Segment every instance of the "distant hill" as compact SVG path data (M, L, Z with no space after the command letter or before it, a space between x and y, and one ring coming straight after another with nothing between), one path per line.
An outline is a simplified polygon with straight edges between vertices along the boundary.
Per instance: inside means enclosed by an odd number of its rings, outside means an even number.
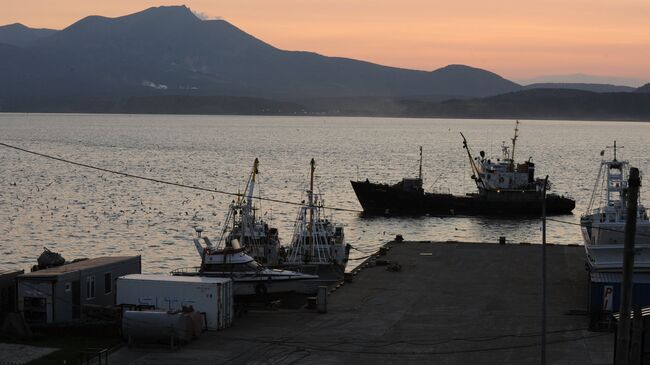
M650 93L650 83L648 83L636 89L636 92L643 93Z
M604 93L609 92L632 92L636 90L634 87L616 85L606 84L582 83L535 83L533 84L525 85L524 88L526 90L537 89L570 89Z
M635 120L650 121L650 94L638 93L597 93L585 91L566 89L533 89L484 98L467 100L450 100L438 103L426 103L407 101L403 103L402 115L407 116L457 117L464 118L512 118L577 120Z
M16 47L0 46L0 102L6 109L26 98L38 96L39 100L52 95L118 97L157 95L225 95L280 99L304 97L449 97L462 98L488 96L522 89L519 85L490 72L462 65L451 65L431 72L394 68L351 59L323 56L315 53L286 51L278 49L242 31L224 20L200 20L185 6L151 8L138 13L116 18L93 16L87 17L60 31L26 42L6 42Z
M0 43L2 43L17 46L23 46L36 40L50 36L58 31L50 29L36 29L27 27L19 23L15 23L10 25L0 26Z

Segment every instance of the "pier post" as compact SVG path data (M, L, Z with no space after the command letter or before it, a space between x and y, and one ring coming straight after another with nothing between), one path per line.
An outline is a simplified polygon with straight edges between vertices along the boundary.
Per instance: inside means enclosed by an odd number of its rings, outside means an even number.
M634 265L634 252L638 207L637 203L640 184L639 169L632 167L630 171L628 183L627 210L626 214L625 235L623 263L623 275L621 289L620 319L618 326L615 364L620 365L625 365L629 364L630 341L630 316L632 300L632 289Z
M319 286L318 288L317 301L317 312L320 313L327 313L327 286Z
M542 306L541 321L542 319L541 328L541 355L540 359L542 365L546 365L546 312L547 308L546 287L546 225L546 193L548 181L548 175L546 175L542 195L542 267Z

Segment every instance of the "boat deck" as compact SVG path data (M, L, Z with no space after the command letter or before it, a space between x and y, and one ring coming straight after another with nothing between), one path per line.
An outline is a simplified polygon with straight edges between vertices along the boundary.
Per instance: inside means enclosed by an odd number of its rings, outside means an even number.
M540 353L540 260L541 246L535 245L476 243L410 243L390 244L386 256L377 258L401 265L401 272L390 271L383 265L369 265L358 273L352 282L341 286L328 297L328 313L321 314L308 310L251 310L241 318L236 318L233 327L219 332L210 332L176 352L149 352L124 348L110 356L111 362L141 364L227 363L232 364L261 363L285 364L298 363L327 364L368 363L381 364L409 363L426 364L538 364ZM614 334L587 331L589 319L586 315L574 314L586 310L588 275L584 268L584 247L552 245L548 247L548 331L547 360L549 364L612 364Z

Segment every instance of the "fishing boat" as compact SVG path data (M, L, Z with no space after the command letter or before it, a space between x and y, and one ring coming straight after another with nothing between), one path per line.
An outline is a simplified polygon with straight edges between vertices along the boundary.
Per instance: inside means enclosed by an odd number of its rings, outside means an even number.
M254 195L258 173L259 161L256 157L245 188L244 193L231 202L225 219L219 242L230 242L235 239L237 239L245 252L261 264L269 266L274 266L278 264L278 255L280 247L280 242L277 229L269 226L269 224L258 216L257 212L259 209L254 204Z
M236 238L229 241L223 246L214 246L208 237L202 236L203 229L196 227L197 237L193 241L201 259L201 267L177 269L173 271L171 275L219 277L232 279L234 284L233 289L234 295L239 301L254 300L268 300L277 299L290 293L313 294L317 292L318 276L286 270L271 269L262 265L249 255Z
M334 223L326 217L323 199L320 194L315 193L314 182L315 160L311 158L310 167L310 186L306 191L307 199L302 201L295 220L291 244L280 254L283 259L285 268L294 268L299 271L317 274L324 281L337 281L343 276L348 259L351 246L345 243L344 227Z
M446 193L425 192L423 188L422 167L422 147L420 147L420 155L419 174L417 178L406 178L395 184L374 183L369 181L350 181L364 212L368 214L407 215L427 214L440 216L461 215L506 216L536 216L541 214L544 189L548 190L550 184L543 179L535 179L535 164L530 159L521 163L515 163L515 150L519 129L517 120L511 146L502 145L502 157L494 159L487 158L484 151L480 151L478 157L473 154L465 137L461 132L463 147L467 153L472 171L472 178L476 184L477 191L463 195L454 195ZM570 214L575 207L575 201L565 196L549 193L546 197L546 211L547 215Z
M627 206L629 162L617 159L617 149L616 142L613 143L613 160L602 160L588 208L581 218L581 227L588 263L592 271L621 271L623 266L623 254ZM650 223L647 210L640 201L636 213L637 224L636 228L634 265L636 271L650 271ZM600 155L604 155L604 150Z

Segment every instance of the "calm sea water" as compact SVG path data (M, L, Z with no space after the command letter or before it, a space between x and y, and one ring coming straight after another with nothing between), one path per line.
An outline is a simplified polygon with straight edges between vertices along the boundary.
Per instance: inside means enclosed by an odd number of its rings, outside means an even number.
M418 145L424 148L425 189L461 194L475 190L459 131L464 133L474 151L485 150L490 156L499 156L501 143L512 138L514 121L429 119L282 117L106 115L0 114L0 141L36 151L123 172L192 185L235 192L243 190L254 159L260 158L259 188L263 197L300 202L308 183L310 158L317 159L316 183L328 206L360 209L348 180L358 178L389 182L418 174ZM105 255L142 255L144 272L167 272L173 268L199 265L199 259L191 241L196 225L203 227L208 236L216 237L232 197L130 179L58 162L0 147L0 250L3 268L30 268L44 247L60 252L67 259ZM516 160L534 159L539 177L549 174L555 192L572 196L578 203L574 214L555 218L578 224L580 213L586 209L596 177L602 149L616 141L625 147L618 154L643 171L650 171L650 153L646 145L650 137L650 123L607 122L525 121L521 121ZM347 240L359 251L351 251L355 259L401 233L408 240L497 241L499 236L506 236L509 241L541 243L540 220L513 220L478 218L365 218L354 212L333 212L332 219L346 225ZM260 213L280 230L281 240L288 244L297 207L262 201ZM548 241L563 244L581 244L579 226L548 222Z

